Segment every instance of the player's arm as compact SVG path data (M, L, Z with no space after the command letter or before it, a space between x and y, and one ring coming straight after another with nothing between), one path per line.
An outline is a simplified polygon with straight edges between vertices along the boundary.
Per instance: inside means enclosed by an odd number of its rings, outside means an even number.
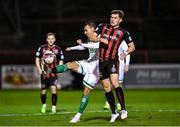
M134 42L130 42L128 45L128 49L121 54L121 59L125 59L127 55L132 54L130 53L134 52L135 48Z
M99 42L103 43L107 45L109 42L108 43L108 39L104 38L101 38L96 36L97 37L90 38L89 40L93 42Z
M123 38L127 44L128 46L128 47L127 51L124 51L122 55L121 54L122 59L126 59L124 58L129 54L130 54L135 51L135 45L129 33L130 32L124 31L124 38Z
M130 54L135 51L135 45L133 41L129 32L125 31L124 34L124 39L128 45L128 48L126 52L125 51L126 55L129 54Z
M39 48L35 55L36 55L35 62L36 67L40 75L41 73L42 75L43 71L41 68L41 61L40 56L41 58L41 54L40 51L41 53L41 48Z
M126 54L130 54L135 51L135 45L133 41L128 44L128 49Z
M128 72L129 70L130 57L130 54L128 54L125 59L125 61L124 72Z
M89 43L85 44L87 43L83 43L80 45L86 48L99 48L99 42L94 42L96 43Z
M44 73L43 72L41 68L41 61L39 57L36 57L35 60L35 64L37 69L39 73L40 74Z
M96 29L96 33L95 31L96 34L93 33L91 37L89 39L90 41L95 42L100 42L106 44L110 43L108 41L108 39L104 38L100 38L99 35L100 35L103 28L105 24L101 23L101 25L100 23Z
M80 45L76 45L78 46L68 47L67 46L66 51L77 50L83 50L87 49Z
M63 65L64 61L64 55L61 49L60 48L59 57L59 65Z

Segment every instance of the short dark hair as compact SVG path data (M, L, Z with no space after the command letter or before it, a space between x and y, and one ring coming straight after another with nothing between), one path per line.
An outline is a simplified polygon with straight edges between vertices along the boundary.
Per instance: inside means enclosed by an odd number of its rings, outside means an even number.
M50 32L46 34L46 38L47 37L52 35L55 36L55 33Z
M124 17L124 11L120 10L113 10L112 9L111 14L119 14L119 17L122 18Z
M84 26L88 25L89 26L96 29L96 24L92 21L88 21L84 23Z

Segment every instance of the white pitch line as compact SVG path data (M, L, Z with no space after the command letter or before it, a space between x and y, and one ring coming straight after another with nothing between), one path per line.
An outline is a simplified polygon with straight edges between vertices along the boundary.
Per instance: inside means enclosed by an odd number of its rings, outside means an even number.
M41 114L43 113L38 113L30 114L32 113L20 114L22 113L16 114L0 114L0 118L2 116L40 116L44 115L42 116L47 115L52 115L61 114L59 115L72 114L77 112L58 112L54 114L49 112L50 113ZM139 109L135 110L127 110L130 112L180 112L180 109L175 110L177 109L159 109L155 110L157 109L151 110L146 109L148 110L142 110ZM97 110L95 111L87 111L84 113L96 113L99 112L97 113L106 112L111 112L107 110Z

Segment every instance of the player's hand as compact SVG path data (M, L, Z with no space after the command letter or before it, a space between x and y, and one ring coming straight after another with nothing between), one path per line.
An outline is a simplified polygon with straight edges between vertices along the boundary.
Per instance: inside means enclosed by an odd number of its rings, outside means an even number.
M71 49L72 48L68 47L64 50L69 51L71 51Z
M40 75L44 73L43 72L41 69L38 69L38 71Z
M104 38L100 38L100 42L106 44L110 43L108 41L108 39Z
M122 60L126 58L127 54L123 53L120 54L120 59Z
M129 65L125 65L124 67L124 71L125 73L129 71Z
M80 45L82 45L82 40L80 39L79 38L76 42Z
M48 74L43 70L40 70L38 71L40 75L44 74Z
M42 74L47 74L47 71L49 67L47 66L49 65L43 64L42 69Z

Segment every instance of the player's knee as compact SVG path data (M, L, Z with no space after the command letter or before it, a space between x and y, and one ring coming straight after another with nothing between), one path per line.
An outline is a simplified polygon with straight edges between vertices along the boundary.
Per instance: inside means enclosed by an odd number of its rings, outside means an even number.
M79 66L76 62L68 62L67 65L68 69L70 69L76 71L78 70Z
M42 95L46 94L46 89L42 89L41 92L41 94L44 94Z
M52 94L56 94L56 86L51 86L51 92Z
M105 91L106 92L110 92L111 90L111 86L109 85L104 85L103 88Z
M85 87L84 89L84 93L83 91L84 95L89 95L91 91L91 89L87 87Z

